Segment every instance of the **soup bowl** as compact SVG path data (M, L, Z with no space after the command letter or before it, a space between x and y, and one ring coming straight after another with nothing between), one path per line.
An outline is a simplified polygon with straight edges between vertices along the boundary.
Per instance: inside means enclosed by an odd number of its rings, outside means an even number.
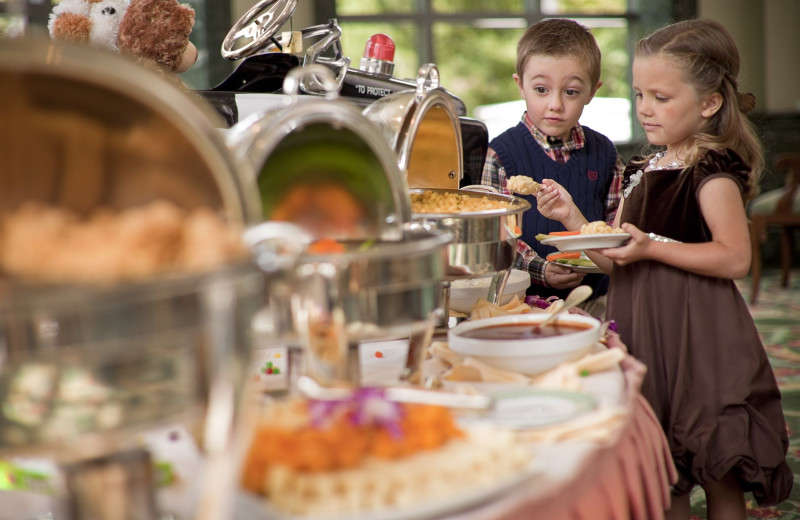
M451 349L462 356L471 356L497 368L533 375L552 369L562 363L577 359L588 353L600 338L600 321L595 318L576 314L567 314L560 316L552 323L543 328L538 326L550 315L545 313L510 315L462 322L448 331L448 340Z

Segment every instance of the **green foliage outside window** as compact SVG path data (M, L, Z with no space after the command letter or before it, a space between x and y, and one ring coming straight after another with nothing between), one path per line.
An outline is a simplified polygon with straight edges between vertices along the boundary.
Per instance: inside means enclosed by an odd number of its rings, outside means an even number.
M357 68L369 35L381 32L389 35L396 43L395 77L414 78L420 65L431 61L439 68L442 85L462 99L470 112L477 106L520 99L513 77L516 57L516 43L526 27L526 19L541 19L547 16L571 15L578 21L590 27L597 40L603 55L601 77L603 84L597 96L630 98L629 76L630 60L628 52L629 28L627 19L623 17L627 8L627 0L539 0L540 11L526 13L524 0L436 0L399 1L395 0L337 0L337 16L341 17L343 51ZM432 18L430 56L425 56L424 37L419 31L424 30L428 19ZM463 14L476 13L476 18L451 18L457 14ZM371 20L359 20L359 16L371 16ZM477 18L485 13L490 20ZM375 21L384 15L389 20ZM597 17L598 13L609 17ZM582 19L578 15L590 15ZM425 17L419 16L424 9Z

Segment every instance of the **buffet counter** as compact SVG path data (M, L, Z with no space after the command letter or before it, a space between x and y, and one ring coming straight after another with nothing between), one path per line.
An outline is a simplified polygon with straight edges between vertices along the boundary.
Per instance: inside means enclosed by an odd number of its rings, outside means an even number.
M435 518L443 520L506 520L527 518L613 520L660 518L670 501L670 485L677 477L664 436L651 409L638 391L646 371L643 365L626 354L613 368L592 373L580 378L580 391L595 397L597 408L570 420L518 432L519 439L531 447L535 464L529 477L512 485L498 487L478 500L474 497L453 499L432 509L421 508L413 518ZM176 482L161 489L158 496L160 508L189 519L201 486L196 476L202 473L202 458L191 438L183 429L176 427L155 431L144 437L157 462L168 463ZM408 344L405 340L363 343L360 353L364 384L378 386L395 383L405 360ZM53 497L42 494L0 491L0 502L4 504L0 517L10 511L15 518L38 518L54 510ZM284 387L287 357L285 348L260 349L252 370L252 377L261 379L265 389ZM281 517L266 508L252 495L239 494L236 500L234 518L276 520ZM359 519L407 518L399 514L360 515ZM552 378L545 378L542 383L552 387ZM607 347L598 345L595 354Z
M677 477L665 436L651 408L639 392L646 368L633 357L626 355L615 368L581 377L581 390L595 397L600 406L593 412L560 424L531 430L521 434L521 440L530 442L540 469L527 481L485 503L439 517L450 520L501 520L539 518L551 520L615 520L634 519L649 520L661 518L670 501L670 487ZM393 365L405 357L404 342L385 342L362 346L362 363L365 368L365 383L386 381L395 369Z

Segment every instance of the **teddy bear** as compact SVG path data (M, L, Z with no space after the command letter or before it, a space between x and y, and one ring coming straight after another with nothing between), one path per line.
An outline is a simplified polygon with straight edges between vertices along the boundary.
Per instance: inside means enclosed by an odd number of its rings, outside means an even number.
M175 73L185 72L197 61L197 48L189 39L195 20L195 11L187 4L181 4L176 0L62 0L50 13L48 28L51 38L58 41L70 41L92 44L131 56L143 62L151 62Z

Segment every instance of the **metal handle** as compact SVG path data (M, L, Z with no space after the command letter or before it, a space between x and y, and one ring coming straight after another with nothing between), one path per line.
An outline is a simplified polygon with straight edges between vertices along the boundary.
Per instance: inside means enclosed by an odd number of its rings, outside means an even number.
M338 96L338 85L332 72L325 66L318 64L314 64L308 66L298 67L291 70L286 76L283 83L283 91L290 96L292 103L296 101L301 89L306 90L303 86L303 78L309 78L313 81L315 85L322 85L325 92L325 98L329 100L335 100Z
M324 37L310 46L305 53L303 66L307 68L315 64L324 64L331 70L336 70L335 79L337 92L341 87L350 63L350 57L344 57L340 39L342 32L336 20L332 19L325 24L302 30L303 38L320 36ZM302 85L306 92L315 93L322 92L324 87L313 77L307 82ZM327 58L320 55L329 48L333 50L333 57Z
M297 258L304 252L309 244L313 241L313 237L303 228L290 222L264 222L249 228L242 235L243 240L254 255L256 263L262 271L269 273L277 272L286 269L296 262Z
M439 87L440 81L439 71L435 64L429 63L423 65L419 68L416 83L416 97L423 97L425 93Z

